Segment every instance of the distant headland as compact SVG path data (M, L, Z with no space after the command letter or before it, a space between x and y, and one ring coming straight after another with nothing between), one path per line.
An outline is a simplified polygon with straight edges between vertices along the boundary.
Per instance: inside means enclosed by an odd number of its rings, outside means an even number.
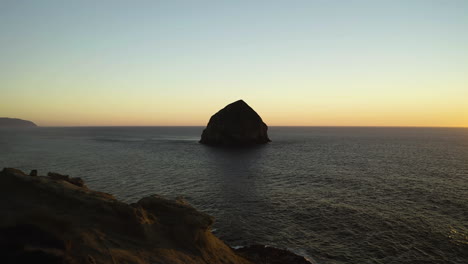
M37 125L31 121L14 118L0 117L0 127L37 127Z

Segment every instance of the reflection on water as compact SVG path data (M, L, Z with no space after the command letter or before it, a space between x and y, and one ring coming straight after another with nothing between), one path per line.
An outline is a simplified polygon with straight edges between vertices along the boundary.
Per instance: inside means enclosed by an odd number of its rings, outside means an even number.
M182 195L198 208L216 217L215 230L217 235L232 245L242 245L258 243L287 248L315 259L319 263L465 263L468 258L467 236L468 232L468 129L394 128L270 128L271 144L247 149L219 149L198 144L202 127L149 127L145 128L46 128L0 131L0 166L16 167L24 170L37 169L42 175L51 170L83 178L91 188L109 192L126 201L134 201L146 195L156 193L171 197Z

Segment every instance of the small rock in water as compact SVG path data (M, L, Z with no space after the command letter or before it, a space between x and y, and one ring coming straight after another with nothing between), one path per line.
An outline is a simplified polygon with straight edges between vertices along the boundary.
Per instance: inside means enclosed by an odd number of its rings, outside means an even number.
M262 245L252 245L245 247L235 249L235 252L244 257L250 260L255 263L281 264L286 264L284 263L293 264L314 264L314 263L301 256L295 254L287 250L270 247Z

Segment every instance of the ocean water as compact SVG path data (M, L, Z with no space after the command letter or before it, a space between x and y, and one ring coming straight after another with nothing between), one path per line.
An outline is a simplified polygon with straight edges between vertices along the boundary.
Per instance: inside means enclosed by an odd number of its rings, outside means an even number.
M215 216L214 233L233 247L257 243L289 249L319 263L468 263L468 129L456 128L371 128L317 127L270 127L271 144L245 149L222 149L205 146L198 143L203 127L78 127L74 128L41 128L14 130L0 130L0 166L21 168L26 171L37 168L42 175L52 171L83 178L90 188L114 194L119 199L130 202L151 194L159 194L170 198L182 196L198 209Z

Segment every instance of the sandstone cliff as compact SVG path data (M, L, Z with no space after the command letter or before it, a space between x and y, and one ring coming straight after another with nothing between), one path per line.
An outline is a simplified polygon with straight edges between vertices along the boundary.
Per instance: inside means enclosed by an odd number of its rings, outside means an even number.
M0 174L0 207L2 214L0 221L0 253L3 263L163 263L175 263L252 263L237 255L208 230L213 221L211 217L194 209L183 201L172 201L156 196L146 197L134 204L127 204L119 201L109 194L93 191L84 186L73 184L80 181L72 178L58 177L29 176L18 170L5 168Z
M264 263L308 263L301 257L291 258L292 253L274 253L270 258L276 262L265 261L271 252L264 252L264 249L245 250L237 253L209 231L213 221L212 217L196 210L183 200L168 200L156 195L146 197L133 204L127 204L119 201L109 194L90 190L80 178L74 178L56 173L50 173L46 176L37 176L35 169L28 175L17 169L4 169L0 173L0 209L2 213L0 220L0 262L5 264L16 263L55 263L74 264L115 263L154 264L179 264L236 263L241 264Z

